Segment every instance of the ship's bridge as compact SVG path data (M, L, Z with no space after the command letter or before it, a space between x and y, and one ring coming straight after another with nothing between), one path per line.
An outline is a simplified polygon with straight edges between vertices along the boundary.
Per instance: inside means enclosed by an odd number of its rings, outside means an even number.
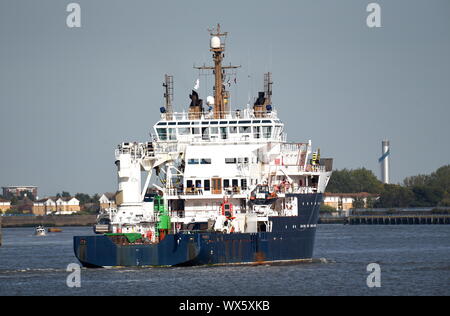
M250 142L256 143L263 142L286 142L286 135L282 121L277 116L277 112L273 110L269 112L260 113L256 113L251 109L246 109L242 111L238 110L229 112L223 115L223 119L215 119L212 113L208 113L195 116L188 112L174 113L165 113L161 114L161 120L154 125L154 130L156 135L156 139L160 142L202 143L232 143L241 142L245 143Z

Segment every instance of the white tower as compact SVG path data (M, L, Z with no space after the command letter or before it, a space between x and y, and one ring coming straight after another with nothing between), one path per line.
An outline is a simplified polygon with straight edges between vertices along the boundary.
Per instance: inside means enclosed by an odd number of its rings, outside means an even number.
M389 164L390 146L390 142L387 140L383 140L382 143L382 155L378 160L380 164L381 168L381 181L384 183L389 184Z

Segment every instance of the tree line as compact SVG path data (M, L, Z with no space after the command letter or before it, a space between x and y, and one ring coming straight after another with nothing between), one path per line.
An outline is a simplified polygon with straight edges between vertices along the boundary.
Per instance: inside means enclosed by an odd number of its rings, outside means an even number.
M327 192L334 193L351 193L366 192L380 195L379 199L371 200L368 201L368 207L382 208L401 207L421 207L450 206L450 165L446 165L439 168L434 172L428 175L421 174L405 178L402 184L384 184L378 180L371 170L362 168L351 170L345 169L333 171L330 181L327 188ZM363 201L355 201L356 207L364 205Z

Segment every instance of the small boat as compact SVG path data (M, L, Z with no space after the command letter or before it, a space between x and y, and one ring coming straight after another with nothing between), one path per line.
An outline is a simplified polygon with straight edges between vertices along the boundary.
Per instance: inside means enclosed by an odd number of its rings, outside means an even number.
M48 231L50 233L55 233L62 232L62 229L58 228L48 228L47 232Z
M35 231L35 235L38 236L46 236L46 232L44 227L43 226L39 226L37 227L36 227Z

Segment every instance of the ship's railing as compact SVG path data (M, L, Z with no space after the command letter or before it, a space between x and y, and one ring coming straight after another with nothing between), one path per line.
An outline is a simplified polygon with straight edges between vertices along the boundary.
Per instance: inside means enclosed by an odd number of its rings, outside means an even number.
M223 138L219 136L215 137L210 137L212 136L207 137L201 136L186 138L185 139L181 138L177 141L183 142L184 141L188 142L192 144L205 143L223 144L230 143L256 143L279 142L286 142L287 138L287 133L282 133L281 135L267 138L263 137L258 138L252 137L249 135L241 135L237 137L233 137Z
M304 172L324 172L326 171L325 166L321 165L309 165L309 164L305 166L299 166L299 171Z
M308 143L284 143L281 148L281 152L302 152L306 152L308 148Z
M248 187L235 186L233 187L225 187L220 190L220 193L213 193L212 188L205 189L204 187L192 187L184 188L180 186L174 186L169 188L163 188L164 195L173 196L181 195L198 196L203 196L201 195L210 196L218 195L222 196L225 194L231 196L236 195L249 194Z
M276 119L278 118L276 110L266 111L255 111L252 109L243 109L245 110L240 110L220 112L215 112L211 111L199 113L180 112L166 113L161 113L161 119L169 121L190 120L217 120L218 118L223 119L248 119L267 118Z
M325 172L326 170L326 166L322 165L311 165L309 164L305 166L301 165L282 165L286 168L288 173L290 172L288 171L297 172ZM278 166L273 164L270 166Z
M115 151L115 155L117 159L122 154L130 154L133 158L137 159L146 157L149 158L155 157L156 155L161 154L173 153L178 152L178 143L157 142L153 142L141 143L133 142L135 143L121 143Z

